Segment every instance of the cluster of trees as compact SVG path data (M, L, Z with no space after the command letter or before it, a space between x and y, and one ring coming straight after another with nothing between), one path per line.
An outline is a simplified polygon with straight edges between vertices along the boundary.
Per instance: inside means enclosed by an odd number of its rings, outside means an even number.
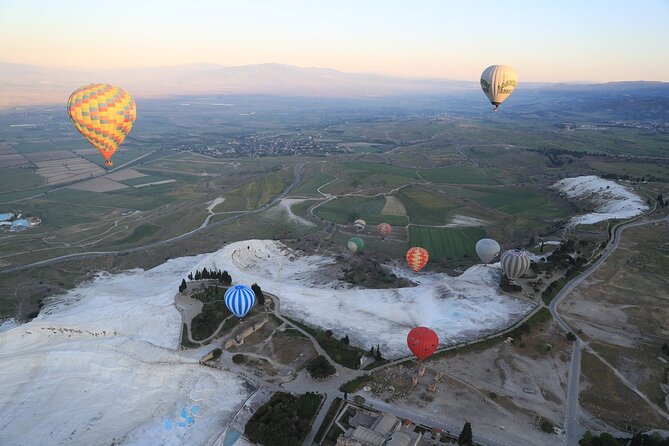
M659 193L657 197L658 206L662 208L667 207L669 207L669 199L665 200L662 193Z
M292 446L301 444L310 427L310 419L300 418L300 406L298 398L288 393L276 392L268 402L259 407L246 424L244 435L253 442L265 446Z
M340 342L345 345L349 345L350 341L350 340L347 334L343 338L339 339ZM329 340L330 339L332 338L333 334L332 330L327 329L324 333L325 338Z
M182 279L182 281L179 287L179 291L180 293L184 292L187 288L187 284L185 280L186 279Z
M579 445L584 446L622 446L627 445L629 440L629 446L669 446L669 437L663 438L658 432L651 435L637 433L631 440L627 439L618 439L608 433L604 433L598 436L589 431L587 431L579 442Z
M317 379L323 379L333 375L336 371L335 367L328 361L326 357L322 355L318 355L318 356L311 360L306 367L312 378Z
M626 174L621 175L606 173L600 175L603 179L621 180L630 181L634 183L644 182L648 180L653 182L654 177L649 176L649 177L644 176L640 177L633 177Z
M665 342L662 346L661 349L662 353L667 356L669 356L669 344Z
M195 274L189 273L188 277L189 281L210 279L217 280L222 284L231 285L232 279L228 272L219 270L215 271L209 271L205 268L204 267L202 271L196 270Z

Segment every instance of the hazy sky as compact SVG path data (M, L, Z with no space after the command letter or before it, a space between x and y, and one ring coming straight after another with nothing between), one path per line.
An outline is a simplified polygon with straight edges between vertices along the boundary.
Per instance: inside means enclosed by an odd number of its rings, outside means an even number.
M200 62L234 65L274 62L303 66L328 67L350 72L364 72L417 77L430 77L475 80L487 65L501 63L514 66L524 81L564 81L669 80L669 0L596 0L472 1L438 0L432 1L312 0L294 1L272 0L199 1L143 0L82 1L76 0L0 0L0 61L70 68L99 68L166 65Z

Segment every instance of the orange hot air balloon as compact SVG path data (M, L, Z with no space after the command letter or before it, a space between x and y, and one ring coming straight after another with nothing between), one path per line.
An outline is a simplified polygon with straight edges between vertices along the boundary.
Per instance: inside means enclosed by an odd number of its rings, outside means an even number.
M118 87L107 84L91 84L80 88L71 94L68 100L68 113L75 127L94 147L98 149L105 159L105 165L112 166L111 157L130 131L136 119L136 105L130 94Z
M427 250L421 247L412 247L407 251L406 255L406 259L411 269L415 272L420 271L427 263L429 259L429 254Z
M407 344L412 353L421 361L423 361L434 353L438 347L439 341L437 334L431 329L426 327L416 327L409 332L407 338Z
M380 223L377 227L377 231L382 238L384 239L391 233L392 229L391 225L387 223Z

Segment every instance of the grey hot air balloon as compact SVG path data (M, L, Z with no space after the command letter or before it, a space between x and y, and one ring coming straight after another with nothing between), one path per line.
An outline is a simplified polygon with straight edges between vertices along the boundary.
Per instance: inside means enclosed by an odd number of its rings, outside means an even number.
M475 249L477 254L483 263L487 264L491 263L494 258L500 253L500 247L499 243L492 239L486 238L479 240L476 244Z
M529 268L530 264L530 260L528 254L524 251L516 249L510 250L503 253L501 257L501 265L505 273L509 279L514 280L525 274Z

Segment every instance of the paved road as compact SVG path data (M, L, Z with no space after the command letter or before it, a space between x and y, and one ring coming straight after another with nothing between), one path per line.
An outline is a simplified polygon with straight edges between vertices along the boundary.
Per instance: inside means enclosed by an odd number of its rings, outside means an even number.
M171 244L175 242L187 239L209 227L220 225L244 216L262 212L275 205L296 187L301 181L302 168L306 163L301 163L294 167L295 180L270 202L254 210L241 212L214 223L210 223L213 214L208 215L199 227L178 236L168 239L144 245L117 251L98 251L70 254L2 270L0 270L0 275L64 262L77 259L85 259L113 255L123 255L148 249L155 248Z
M580 284L598 270L619 245L621 233L628 228L657 223L663 221L669 221L669 216L660 219L636 221L621 224L615 227L610 240L599 259L592 264L589 268L566 284L554 298L549 305L549 309L554 320L567 332L572 331L559 314L557 309L560 303ZM582 340L577 335L573 347L568 382L565 415L565 442L567 446L577 445L583 434L585 429L578 424L579 414L579 407L578 400L579 396L581 353L583 346Z

